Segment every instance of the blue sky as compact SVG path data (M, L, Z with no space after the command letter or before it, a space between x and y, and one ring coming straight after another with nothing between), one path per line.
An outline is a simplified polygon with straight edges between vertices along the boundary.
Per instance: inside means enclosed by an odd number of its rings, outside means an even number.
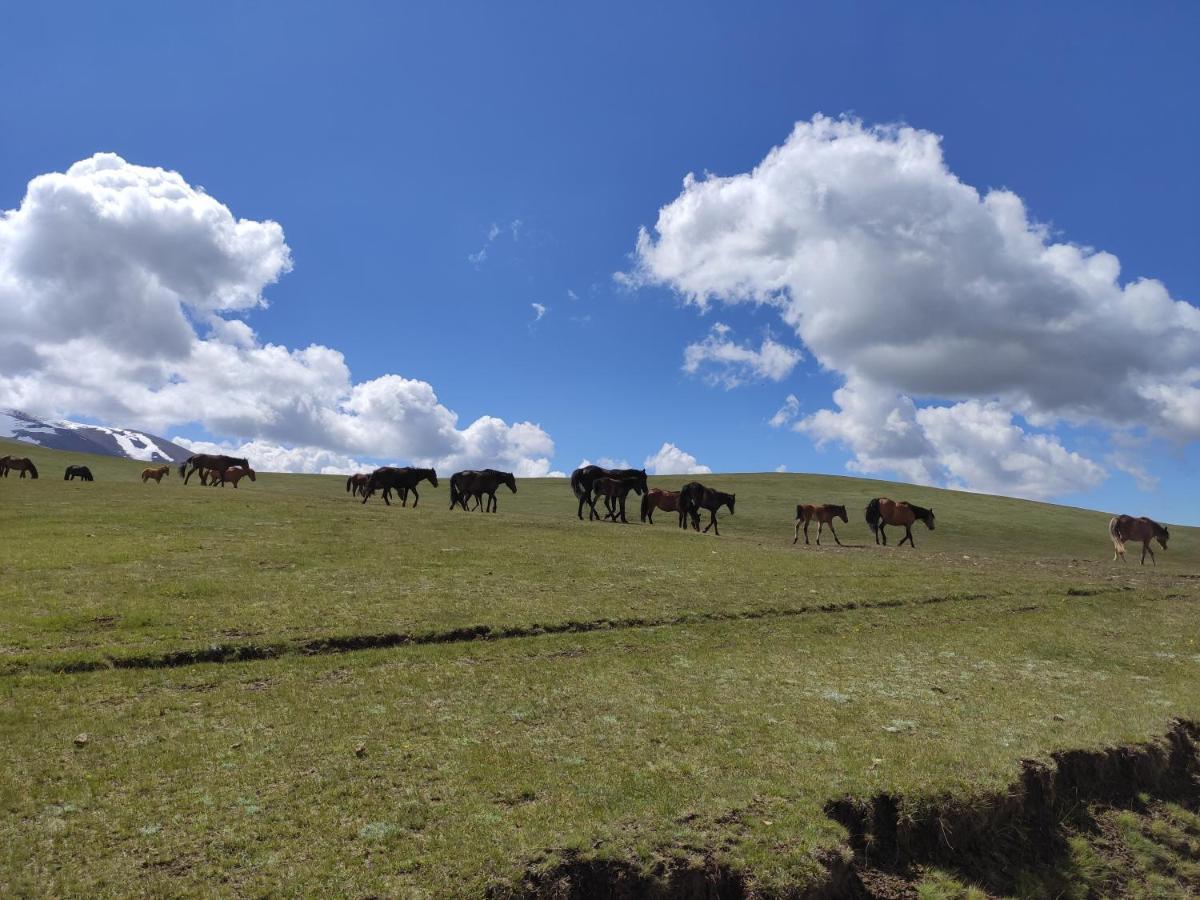
M0 70L0 209L19 209L32 179L108 151L135 165L174 171L244 220L280 223L293 268L261 289L269 307L236 309L261 343L301 349L314 343L340 351L356 385L391 374L428 383L462 429L481 416L536 424L554 441L550 468L569 471L581 458L643 461L668 441L715 471L845 471L871 454L838 439L816 447L812 432L767 424L793 394L797 420L829 408L849 370L829 367L774 304L716 297L702 310L685 297L691 274L649 268L635 255L639 228L654 229L660 208L680 198L685 174L747 174L813 115L850 116L866 129L898 122L940 137L945 170L982 193L997 187L1020 197L1031 220L1048 225L1049 240L1102 250L1120 259L1120 280L1157 278L1175 302L1200 300L1197 148L1200 12L1194 4L1091 5L869 4L636 4L587 9L568 5L458 4L405 9L393 4L205 4L205 9L148 4L6 6L0 28L9 37ZM1011 485L1014 492L1195 523L1197 440L1184 426L1163 437L1162 421L1075 416L1007 399L1002 418L1025 437L1042 434L1104 472ZM253 420L145 412L127 398L72 401L30 379L25 393L6 399L84 418L123 415L189 438L302 444L277 433L256 433ZM777 380L748 373L731 389L720 365L683 372L685 347L703 342L716 322L728 326L727 341L756 351L766 336L804 357ZM994 401L994 389L913 396L917 407ZM1117 446L1159 480L1147 491L1111 461ZM996 479L936 468L932 480L1003 491ZM361 442L329 448L357 460L393 458L404 443L366 453ZM407 456L474 461L475 456L422 450ZM612 276L642 271L632 288Z

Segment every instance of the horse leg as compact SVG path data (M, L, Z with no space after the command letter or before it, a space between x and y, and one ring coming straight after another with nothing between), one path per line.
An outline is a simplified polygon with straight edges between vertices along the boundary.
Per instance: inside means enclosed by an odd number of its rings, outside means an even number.
M804 524L804 533L805 537L806 545L810 545L809 534L809 529L810 521L812 521L805 517Z
M823 524L825 524L818 519L818 532L816 542L819 547L821 543L820 538L823 531Z
M799 536L801 530L802 520L798 518L795 525L795 535L793 543L794 545L798 542Z
M831 531L835 539L835 541L838 546L842 546L838 537L835 530L833 521L829 522Z
M903 538L897 546L902 546L906 540L910 544L910 548L916 549L911 529L911 525L905 525L905 538Z
M624 494L619 496L618 500L620 509L620 519L623 524L629 524L626 515L626 501L627 495Z
M882 541L883 546L887 546L887 541L882 520L881 520L878 525L876 533L876 541L877 545Z

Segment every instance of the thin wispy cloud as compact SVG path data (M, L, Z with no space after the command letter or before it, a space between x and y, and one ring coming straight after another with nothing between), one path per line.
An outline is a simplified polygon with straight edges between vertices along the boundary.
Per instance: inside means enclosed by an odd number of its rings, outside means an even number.
M515 219L503 226L494 222L488 227L485 243L478 251L468 254L467 259L471 264L478 268L489 258L489 251L498 239L505 235L509 235L514 243L519 242L523 223L521 219Z

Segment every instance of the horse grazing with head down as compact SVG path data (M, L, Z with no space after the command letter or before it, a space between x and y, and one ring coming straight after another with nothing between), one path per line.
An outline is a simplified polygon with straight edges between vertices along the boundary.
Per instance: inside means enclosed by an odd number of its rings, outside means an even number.
M250 481L256 481L256 476L254 470L248 468L234 467L230 467L219 473L213 475L210 486L219 486L223 487L225 483L231 483L236 490L239 482L243 477L249 477Z
M903 526L907 534L896 546L902 546L906 540L915 548L911 528L912 524L918 520L922 521L930 531L935 529L935 519L932 507L928 509L903 501L897 502L882 497L871 500L865 511L866 522L874 533L877 545L882 540L883 545L887 545L886 535L884 531L884 525Z
M642 496L641 480L635 475L618 478L614 477L600 477L593 480L592 489L595 499L604 498L606 510L604 519L629 524L626 515L626 498L631 490Z
M648 488L646 481L646 473L644 469L608 469L590 464L573 470L570 481L572 489L579 502L577 514L579 519L583 519L582 511L585 503L590 507L589 521L604 518L595 510L595 503L598 497L593 496L593 485L598 478L631 479L635 482L635 489L639 495L644 495Z
M694 530L699 531L700 509L708 510L710 514L710 523L702 530L706 534L711 527L719 537L716 513L721 506L727 506L731 515L734 514L735 494L727 493L706 487L698 482L691 482L682 487L678 503L679 525L686 530L689 516Z
M77 477L86 482L93 482L94 478L89 468L84 465L72 465L65 468L64 480L71 481Z
M653 524L652 514L656 508L668 512L677 512L680 492L654 488L646 491L641 502L641 522Z
M490 469L482 470L465 470L453 474L450 479L450 509L454 509L456 505L461 505L464 511L468 509L466 500L473 498L477 501L474 509L481 509L485 512L497 513L498 505L496 491L501 486L507 486L514 495L517 490L514 473ZM482 503L485 495L488 499L486 504Z
M9 472L15 470L20 472L20 478L25 478L27 471L32 479L36 479L40 476L34 463L28 458L20 458L12 456L0 457L0 476L8 477Z
M1154 553L1150 545L1152 540L1156 540L1166 552L1169 533L1167 528L1146 517L1135 518L1127 515L1118 515L1109 520L1109 534L1114 546L1114 562L1118 557L1124 562L1125 545L1126 541L1141 541L1143 545L1141 564L1143 565L1148 552L1155 566L1157 565Z
M820 538L824 525L828 524L838 546L842 546L834 528L834 519L840 517L844 523L848 523L848 518L845 506L828 504L822 505L798 504L796 508L795 535L793 544L797 543L802 526L806 545L809 544L808 526L815 519L818 523L817 546L821 543Z
M166 465L155 467L150 467L144 468L141 474L141 479L144 484L151 478L160 484L163 477L169 477L170 467Z
M428 479L435 489L438 485L436 473L433 468L395 467L386 466L378 468L372 472L362 490L363 505L376 490L382 490L382 496L385 504L390 505L390 492L395 489L399 493L403 506L407 506L407 494L410 490L414 496L414 509L419 502L419 494L416 489L417 482Z
M182 463L179 468L180 475L186 485L192 474L199 471L214 470L222 474L231 467L250 468L248 461L244 458L236 458L224 455L214 454L197 454L190 457Z
M358 495L364 488L370 476L366 473L355 473L347 478L346 486L346 490L354 496Z

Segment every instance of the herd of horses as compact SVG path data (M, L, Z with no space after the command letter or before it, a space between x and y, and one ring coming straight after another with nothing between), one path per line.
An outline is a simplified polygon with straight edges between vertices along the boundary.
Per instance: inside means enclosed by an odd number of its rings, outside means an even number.
M652 526L655 509L676 514L679 528L700 531L701 512L708 511L709 521L702 531L719 534L717 512L725 507L733 515L736 497L693 480L675 491L649 487L645 469L613 469L588 464L573 471L569 483L578 502L577 517L582 520L585 505L589 509L588 519L628 524L626 506L629 493L640 496L640 520ZM364 504L378 492L389 506L393 490L403 507L412 494L414 509L419 502L418 483L425 481L438 488L437 472L431 468L383 466L369 472L348 476L345 489ZM514 473L491 469L457 471L450 479L450 510L498 512L497 490L505 486L515 495L517 488ZM865 509L865 519L879 544L887 545L886 526L903 527L906 533L897 545L915 547L911 526L920 521L931 531L935 528L934 509L880 497L872 499ZM247 459L217 454L194 454L179 464L179 474L185 485L194 474L206 486L237 485L246 476L253 482L257 478ZM1114 547L1114 560L1124 560L1127 542L1142 542L1142 565L1148 554L1156 566L1152 541L1166 551L1170 534L1166 527L1148 518L1119 515L1109 521L1109 535ZM797 544L802 532L808 545L810 524L817 522L816 542L819 546L826 525L839 546L843 546L834 527L835 519L850 522L845 505L797 504L793 544ZM27 457L4 456L0 458L0 478L19 471L19 478L39 478L37 466ZM86 465L67 465L63 480L95 481ZM170 465L145 467L140 480L159 482L170 475ZM604 514L596 509L603 500Z

